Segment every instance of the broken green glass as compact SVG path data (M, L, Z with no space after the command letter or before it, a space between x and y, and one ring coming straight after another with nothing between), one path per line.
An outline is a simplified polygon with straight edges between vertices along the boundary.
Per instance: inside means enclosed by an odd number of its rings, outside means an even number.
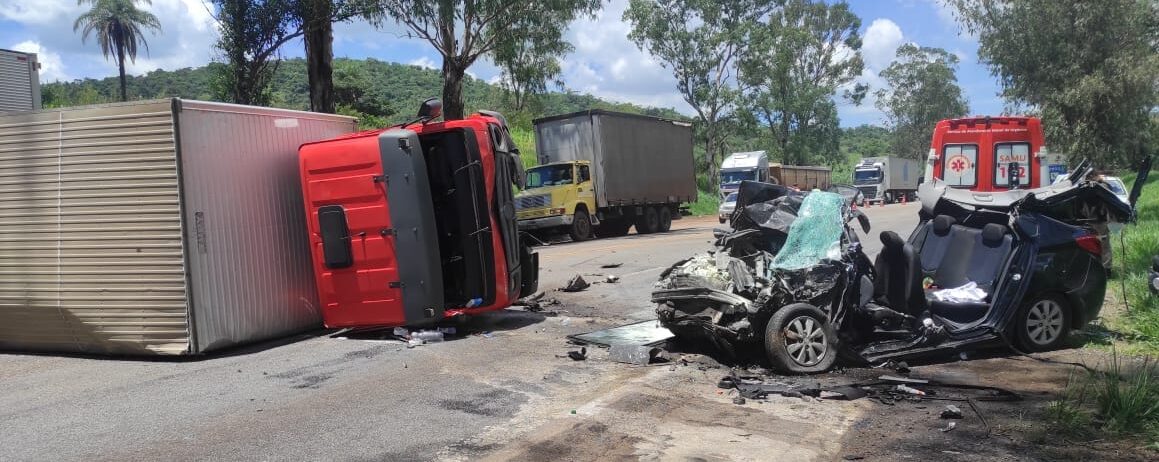
M840 238L843 231L842 210L844 203L842 196L835 193L815 191L807 195L802 202L795 219L790 226L786 242L774 259L772 268L792 270L806 268L817 264L823 259L840 259Z

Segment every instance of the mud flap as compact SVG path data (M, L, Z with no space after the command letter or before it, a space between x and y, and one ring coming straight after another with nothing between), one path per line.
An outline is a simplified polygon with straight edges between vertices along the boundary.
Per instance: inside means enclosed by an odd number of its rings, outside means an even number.
M390 218L394 236L394 245L397 259L398 281L390 284L401 291L403 313L407 324L412 324L441 319L444 315L444 295L437 230L427 168L418 136L411 130L390 130L379 135L379 145Z

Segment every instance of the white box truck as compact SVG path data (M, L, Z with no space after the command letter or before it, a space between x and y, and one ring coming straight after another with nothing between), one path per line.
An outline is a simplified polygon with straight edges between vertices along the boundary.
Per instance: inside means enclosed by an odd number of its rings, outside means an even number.
M922 174L922 164L917 160L894 157L871 157L862 159L855 167L852 176L852 180L855 187L862 191L865 201L891 203L900 201L903 197L909 200L914 199Z
M769 182L769 163L766 151L753 151L751 152L740 152L731 154L723 160L720 170L720 191L721 197L726 197L731 193L737 191L742 181L754 181Z
M298 146L354 132L356 121L350 117L276 109L173 99L0 114L0 350L143 355L197 354L322 326L298 175Z
M38 73L40 67L36 54L0 49L0 113L21 111L36 110L41 109L41 94Z

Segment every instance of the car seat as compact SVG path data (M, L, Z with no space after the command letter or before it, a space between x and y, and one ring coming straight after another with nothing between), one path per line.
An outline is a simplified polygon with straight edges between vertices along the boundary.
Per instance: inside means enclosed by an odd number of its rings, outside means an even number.
M922 271L929 275L933 274L941 263L951 245L951 228L957 222L954 218L947 215L938 215L926 229L926 234L921 246L920 256Z
M919 258L912 245L904 241L895 231L881 232L880 238L884 246L875 260L874 267L876 278L874 282L874 299L880 303L884 304L894 311L912 316L918 316L926 310L926 303L921 280L923 275Z
M951 226L950 246L935 272L934 283L940 288L952 288L961 286L972 281L987 294L985 301L977 302L948 302L938 301L931 298L928 302L931 313L958 323L969 323L981 319L989 310L991 296L996 284L997 277L1001 272L1009 255L1013 239L1004 225L990 223L979 229L956 225Z

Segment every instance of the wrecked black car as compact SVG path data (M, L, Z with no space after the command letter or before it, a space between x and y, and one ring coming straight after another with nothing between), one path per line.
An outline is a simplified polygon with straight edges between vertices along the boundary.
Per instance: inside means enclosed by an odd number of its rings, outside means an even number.
M1038 352L1060 347L1069 331L1095 319L1102 305L1107 276L1100 260L1099 226L1132 220L1133 209L1101 186L1080 180L1076 177L1047 188L989 193L953 189L938 181L921 185L919 223L907 240L890 231L879 235L885 247L871 262L850 223L856 220L866 234L870 228L867 217L853 206L859 193L851 187L835 186L832 191L799 193L781 186L752 182L742 183L731 231L719 231L715 250L677 263L662 274L652 295L660 322L680 338L705 340L729 355L761 347L774 368L793 373L814 373L829 370L840 356L851 362L875 362L1002 345Z

